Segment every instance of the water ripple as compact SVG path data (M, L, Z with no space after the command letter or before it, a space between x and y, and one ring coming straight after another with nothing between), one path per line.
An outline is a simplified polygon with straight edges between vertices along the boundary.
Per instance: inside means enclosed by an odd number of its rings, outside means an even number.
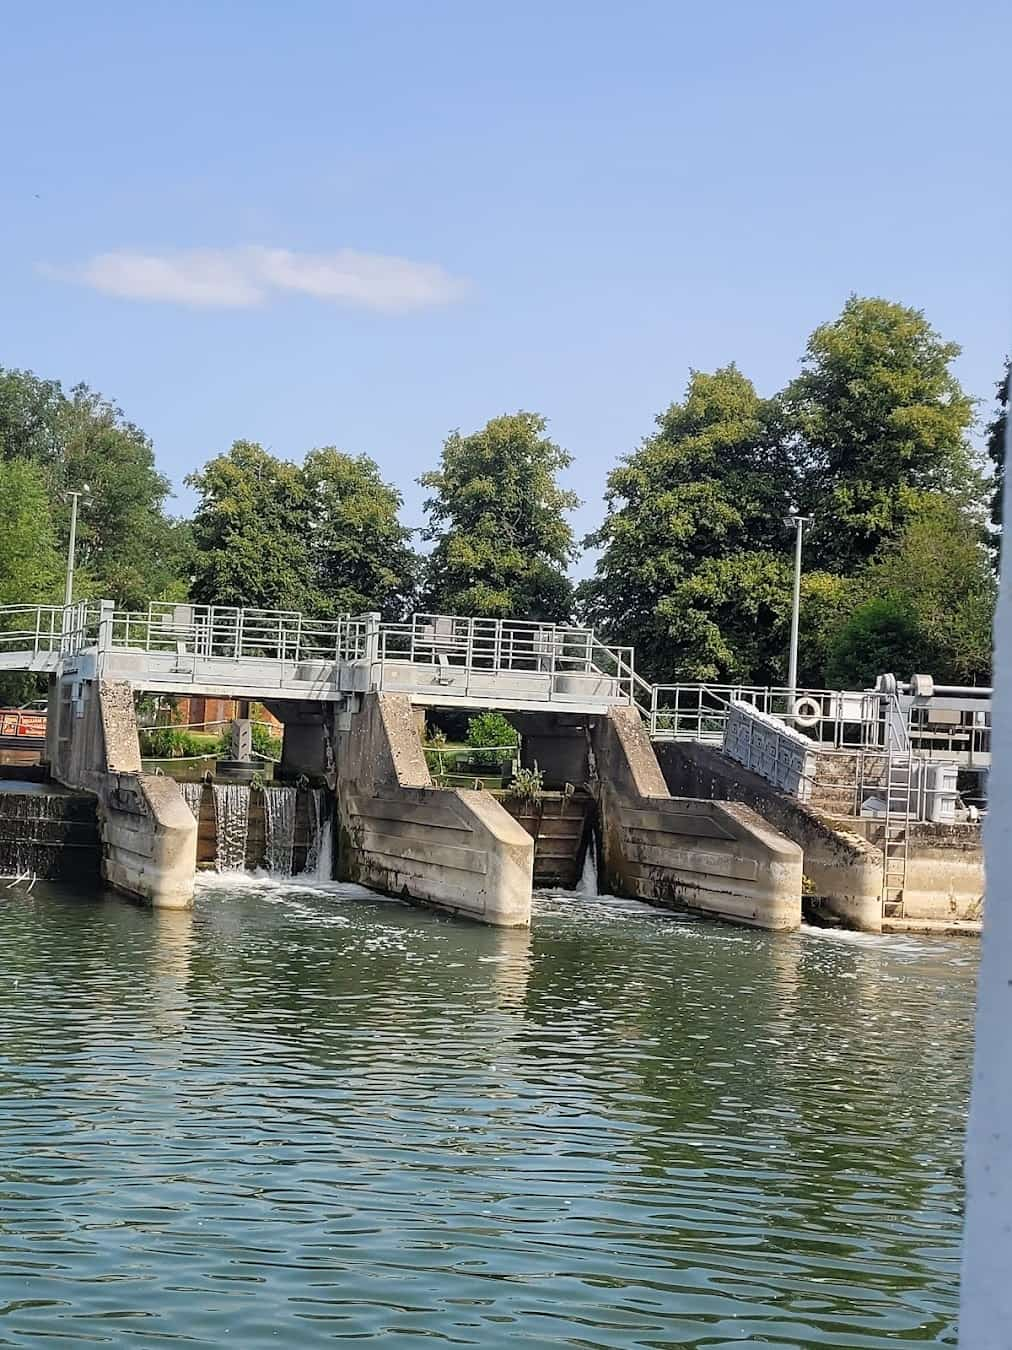
M311 1346L383 1337L407 1345L632 1347L830 1346L877 1350L895 1341L955 1345L962 1137L969 1079L976 949L959 941L761 934L677 918L632 902L541 896L532 933L496 932L409 910L356 888L205 878L194 914L151 914L110 898L90 902L50 888L10 893L0 905L0 1346L161 1343Z

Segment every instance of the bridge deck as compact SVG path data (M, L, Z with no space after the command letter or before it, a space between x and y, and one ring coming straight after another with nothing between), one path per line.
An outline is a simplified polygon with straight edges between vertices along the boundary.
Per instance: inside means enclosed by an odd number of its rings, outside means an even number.
M76 669L83 677L122 679L140 691L342 703L351 695L379 689L405 693L420 704L529 711L553 708L592 714L633 699L632 649L603 645L590 630L515 620L495 620L421 614L402 624L383 623L376 614L319 620L295 613L153 603L144 613L119 612L108 602L70 607L18 607L0 611L0 670L47 672Z

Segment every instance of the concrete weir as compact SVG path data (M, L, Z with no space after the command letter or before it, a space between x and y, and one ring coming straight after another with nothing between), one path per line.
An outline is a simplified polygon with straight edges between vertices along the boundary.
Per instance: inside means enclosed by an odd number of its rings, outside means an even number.
M859 821L831 821L809 806L787 795L751 770L733 760L716 747L690 742L668 742L655 748L669 791L707 800L743 803L801 849L809 900L817 909L857 930L875 933L882 932L882 856L880 850L857 832Z
M635 708L616 708L592 723L590 732L601 821L605 880L610 889L655 903L678 906L752 926L777 930L795 930L801 923L802 850L742 803L670 796L652 746Z
M127 683L114 681L81 681L68 674L51 678L47 727L47 757L52 778L65 786L94 793L103 848L102 877L116 889L158 908L187 908L192 906L196 863L197 824L172 778L143 773L132 690Z
M489 792L433 787L409 697L403 694L367 693L356 713L338 714L334 739L335 783L339 824L337 875L384 892L493 925L513 927L530 923L534 841Z

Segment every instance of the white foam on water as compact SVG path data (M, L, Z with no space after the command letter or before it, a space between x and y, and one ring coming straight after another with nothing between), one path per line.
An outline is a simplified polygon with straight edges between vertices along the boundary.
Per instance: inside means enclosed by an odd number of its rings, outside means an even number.
M585 852L582 874L577 889L578 894L585 897L596 897L598 892L597 845L596 836L591 834Z

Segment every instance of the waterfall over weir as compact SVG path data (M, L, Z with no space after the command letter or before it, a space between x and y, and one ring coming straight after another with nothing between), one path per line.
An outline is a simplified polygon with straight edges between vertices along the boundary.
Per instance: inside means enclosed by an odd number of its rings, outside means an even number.
M257 787L232 783L181 783L181 792L198 822L198 866L213 866L217 872L261 871L278 878L304 874L322 882L331 880L331 829L328 793L320 789L307 789L284 785Z
M221 872L243 871L245 867L249 827L250 805L250 788L244 785L232 784L213 784L213 793L217 838L216 869Z
M594 897L598 896L597 842L596 835L592 833L589 838L586 847L581 878L577 890L578 894L589 897Z
M272 875L291 876L293 871L296 817L296 788L283 786L265 790L263 794L264 802L266 842L266 868Z
M90 794L68 792L52 784L0 780L0 878L51 879L97 882L102 852L97 823L95 800Z

